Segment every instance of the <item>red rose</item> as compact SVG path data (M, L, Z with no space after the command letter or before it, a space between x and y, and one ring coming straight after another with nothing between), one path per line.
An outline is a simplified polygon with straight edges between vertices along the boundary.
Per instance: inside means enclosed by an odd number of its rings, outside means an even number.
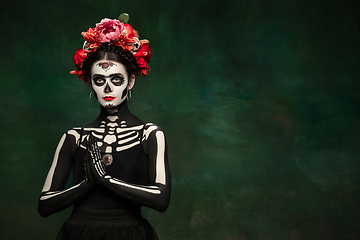
M135 36L134 31L131 25L127 24L124 25L125 29L126 34L127 32L127 37L130 38L136 37Z
M82 48L81 48L77 50L74 55L73 60L73 61L78 69L80 69L82 67L82 63L86 57L87 56Z
M136 57L140 57L144 58L145 61L149 63L151 59L151 49L149 44L145 44L143 43L140 48L139 48L134 56Z
M137 62L139 67L141 68L145 68L147 65L143 57L137 57L135 56Z

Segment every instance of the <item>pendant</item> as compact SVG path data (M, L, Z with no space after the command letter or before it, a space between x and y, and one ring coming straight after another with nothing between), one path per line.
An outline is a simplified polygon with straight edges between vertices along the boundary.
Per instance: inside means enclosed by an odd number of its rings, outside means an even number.
M113 161L113 156L110 154L105 154L102 158L103 163L107 166L111 165Z

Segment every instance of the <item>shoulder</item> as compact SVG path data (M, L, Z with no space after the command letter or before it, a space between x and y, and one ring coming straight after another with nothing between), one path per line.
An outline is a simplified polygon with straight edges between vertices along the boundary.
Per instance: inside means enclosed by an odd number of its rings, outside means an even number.
M77 147L78 146L78 142L80 138L81 134L81 128L72 128L64 133L61 138L58 144L58 146L56 151L59 155L60 152L67 153L73 153Z
M161 132L163 135L163 131L161 127L153 123L145 123L144 126L143 130L143 134L142 138L144 142L145 141L148 140L150 136L154 135L158 132Z
M151 153L156 153L157 149L161 146L165 148L166 144L164 132L161 127L155 124L151 123L146 123L143 128L142 141L143 148L146 155L153 154Z
M74 137L76 140L77 142L82 134L83 128L79 127L75 127L71 129L69 129L66 133L65 131L66 136L70 137Z
M71 129L70 129L64 133L63 137L65 142L72 145L77 146L80 140L80 138L83 138L84 132L83 128L81 127L75 127Z

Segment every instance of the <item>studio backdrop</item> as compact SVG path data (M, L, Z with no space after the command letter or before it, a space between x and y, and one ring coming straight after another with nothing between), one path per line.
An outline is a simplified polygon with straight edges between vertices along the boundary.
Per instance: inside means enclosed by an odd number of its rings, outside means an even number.
M54 239L61 225L72 211L68 209L44 219L37 213L37 202L57 145L63 133L76 126L80 127L92 121L98 114L99 106L89 101L89 89L77 78L68 72L75 69L72 59L74 52L84 44L81 33L105 17L115 19L124 11L130 15L129 23L141 34L139 38L150 40L152 49L151 69L147 77L137 77L129 107L134 114L144 121L156 123L165 131L169 149L169 158L172 175L172 193L170 206L164 214L143 207L143 214L158 232L160 239L179 240L212 239L216 240L311 239L360 239L359 130L360 111L359 82L359 1L262 0L246 1L193 0L117 1L71 0L33 1L2 2L0 18L1 33L0 84L0 239L30 240Z

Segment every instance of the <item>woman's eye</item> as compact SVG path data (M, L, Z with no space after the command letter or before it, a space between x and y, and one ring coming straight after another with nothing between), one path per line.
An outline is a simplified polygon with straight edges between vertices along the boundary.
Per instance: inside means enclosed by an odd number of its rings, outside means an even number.
M94 82L97 84L102 84L106 81L104 79L98 78L99 79L94 79Z
M119 77L116 77L111 80L113 84L114 83L116 85L121 85L122 84L124 80L123 79Z

